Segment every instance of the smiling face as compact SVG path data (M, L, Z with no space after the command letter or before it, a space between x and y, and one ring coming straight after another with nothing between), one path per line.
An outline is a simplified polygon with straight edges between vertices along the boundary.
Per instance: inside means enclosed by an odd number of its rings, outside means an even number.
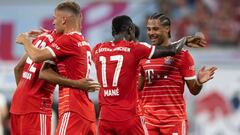
M147 24L147 33L148 37L150 40L152 45L160 45L165 42L167 41L165 40L169 41L168 40L169 35L168 35L170 28L169 30L169 26L163 26L160 21L159 19L148 19Z

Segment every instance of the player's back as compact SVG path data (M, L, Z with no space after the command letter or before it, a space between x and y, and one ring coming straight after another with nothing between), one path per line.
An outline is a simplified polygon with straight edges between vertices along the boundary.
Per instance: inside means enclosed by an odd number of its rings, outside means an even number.
M90 68L91 53L89 44L82 35L82 34L77 32L73 32L71 33L65 34L60 37L56 42L49 47L54 56L56 56L56 62L58 70L58 71L61 75L66 77L70 79L76 80L84 78L87 78L89 74ZM59 95L59 113L61 116L64 112L71 111L75 112L87 119L92 120L90 121L95 121L95 115L94 106L90 99L88 97L88 93L82 90L77 89L63 86L60 86Z
M52 96L55 86L55 85L39 79L39 73L42 66L42 63L35 63L28 57L24 66L23 72L16 90L13 97L11 105L11 109L10 112L16 114L24 114L32 112L36 112L45 113L51 114L52 100ZM59 37L54 33L42 33L44 34L38 36L33 42L34 45L39 48L43 48L48 45L55 40L55 39Z
M98 44L93 50L93 60L95 63L98 79L98 80L102 87L99 93L100 117L100 119L119 121L125 120L137 115L136 110L137 101L136 80L137 67L141 58L145 58L149 56L152 48L143 44L136 43L122 40L124 41L113 42L109 42Z

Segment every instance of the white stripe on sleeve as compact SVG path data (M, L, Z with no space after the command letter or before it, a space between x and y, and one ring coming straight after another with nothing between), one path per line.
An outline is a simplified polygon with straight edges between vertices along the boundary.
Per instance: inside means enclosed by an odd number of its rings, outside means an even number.
M191 77L184 77L184 80L193 80L197 79L196 75L195 75Z
M54 58L56 58L56 55L55 52L52 50L53 49L47 46L46 49L48 49Z

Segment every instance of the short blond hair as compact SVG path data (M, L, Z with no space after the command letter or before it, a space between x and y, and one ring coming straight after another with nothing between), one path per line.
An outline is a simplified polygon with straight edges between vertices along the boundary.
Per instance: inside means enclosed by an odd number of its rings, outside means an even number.
M74 1L68 0L66 1L65 1L59 4L58 5L55 9L56 10L67 11L72 13L77 16L81 15L80 14L80 5Z

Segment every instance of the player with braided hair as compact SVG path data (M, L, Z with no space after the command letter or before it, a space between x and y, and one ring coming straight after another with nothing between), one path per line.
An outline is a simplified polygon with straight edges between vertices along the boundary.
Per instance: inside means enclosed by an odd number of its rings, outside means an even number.
M141 61L140 67L140 71L141 75L139 78L139 88L141 91L141 107L146 123L148 131L150 135L187 135L187 124L186 107L185 102L183 97L184 89L184 84L186 83L188 87L191 94L195 95L199 94L202 88L202 84L212 79L215 71L218 68L212 67L206 70L205 67L201 68L197 76L195 73L195 67L193 59L188 50L182 50L174 56L169 56L156 59L146 59ZM163 46L167 47L172 43L168 40L171 38L171 34L170 30L171 22L168 17L161 13L155 13L149 17L147 21L147 34L153 46Z

